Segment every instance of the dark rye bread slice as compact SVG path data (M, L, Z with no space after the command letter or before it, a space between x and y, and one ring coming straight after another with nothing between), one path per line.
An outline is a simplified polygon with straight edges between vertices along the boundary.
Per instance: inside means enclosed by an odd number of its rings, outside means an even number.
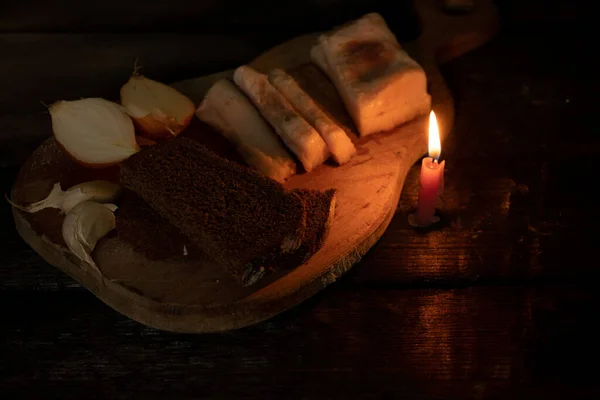
M330 189L322 192L317 190L297 189L292 191L300 196L304 204L306 212L306 227L300 247L296 250L280 256L267 262L268 269L263 272L267 273L276 270L292 269L305 263L322 247L330 229L335 213L336 199L335 197L336 189Z
M294 191L299 193L303 199L307 213L307 228L303 242L300 247L299 251L304 252L305 256L304 263L322 247L328 234L335 215L336 201L336 189L329 189L323 192L319 191L303 189L298 189Z
M200 252L189 238L167 220L160 216L137 195L132 191L125 189L121 195L118 209L115 214L116 218L116 232L119 239L129 244L136 251L143 254L147 258L151 260L159 260L175 256L187 255L193 256Z
M219 157L195 141L182 137L174 139L143 150L124 161L120 169L120 177L122 185L138 194L153 210L166 219L194 242L205 254L237 276L245 286L254 283L265 271L267 262L298 249L302 243L306 226L304 204L298 194L284 190L279 183L243 166Z

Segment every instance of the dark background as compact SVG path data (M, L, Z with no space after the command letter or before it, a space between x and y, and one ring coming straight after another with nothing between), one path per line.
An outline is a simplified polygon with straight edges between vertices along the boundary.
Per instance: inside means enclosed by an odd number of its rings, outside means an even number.
M598 325L600 304L597 225L600 214L595 196L600 142L597 126L598 92L594 12L587 1L501 1L502 31L492 42L441 68L456 99L457 125L443 146L447 166L441 230L418 234L407 225L406 215L416 202L419 168L411 170L394 220L376 247L341 280L303 304L264 323L238 331L209 335L179 335L149 329L115 312L58 270L44 263L16 234L8 204L0 205L0 398L259 398L561 399L600 398ZM419 35L419 23L408 2L316 0L270 6L267 2L175 0L153 4L107 0L98 5L70 0L47 2L27 0L0 4L0 184L7 193L25 157L50 133L49 118L42 103L87 96L114 98L138 56L146 74L158 80L174 81L237 66L278 43L299 34L327 28L368 11L379 10L402 41Z

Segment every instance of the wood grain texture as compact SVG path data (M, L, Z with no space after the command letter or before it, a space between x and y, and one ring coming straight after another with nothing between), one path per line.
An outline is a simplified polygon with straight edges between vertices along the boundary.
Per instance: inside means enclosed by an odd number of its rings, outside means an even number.
M66 290L41 294L36 299L12 292L0 293L5 322L0 337L6 343L0 392L9 395L14 387L23 398L43 389L45 396L67 398L129 398L133 391L144 398L185 397L253 399L276 398L305 399L389 398L474 400L479 399L539 399L592 398L600 393L594 384L595 370L580 362L582 353L595 358L600 352L594 327L599 322L596 310L600 302L600 295L593 287L544 285L536 288L520 286L494 287L487 286L446 290L425 289L417 290L354 289L336 285L297 308L262 324L233 333L205 335L180 335L164 333L145 327L106 309L101 302L81 290ZM20 309L7 306L9 301L19 303ZM26 385L21 384L25 372L29 378ZM95 332L94 340L89 340L89 332ZM56 358L56 348L61 350L60 358Z
M206 74L236 66L249 60L286 38L286 33L282 34L282 39L271 33L255 33L243 35L223 34L219 35L197 34L113 34L109 33L87 34L0 34L0 53L10 55L0 59L0 166L21 165L32 151L46 138L51 136L49 117L46 106L58 100L71 100L83 97L100 97L117 100L120 86L129 78L137 59L142 72L151 77L163 81L175 81Z
M395 217L377 245L343 280L359 286L382 284L398 287L466 285L484 283L555 281L575 281L583 276L596 280L600 272L591 261L597 256L593 247L595 230L588 222L600 218L594 197L589 195L586 182L594 180L595 155L600 151L600 143L594 129L594 104L588 100L598 89L597 82L583 82L579 72L591 67L585 54L576 47L565 48L565 58L557 60L551 50L541 45L536 31L521 27L478 50L448 64L443 71L457 99L457 116L455 128L445 141L443 157L448 160L447 187L439 206L446 223L443 230L417 234L408 226L405 216L415 206L418 192L418 167L412 168L407 178ZM9 229L1 231L6 240L0 243L0 253L7 267L0 269L0 282L5 282L8 287L29 290L64 288L76 285L70 278L49 267ZM546 29L542 32L554 41L575 41L582 33L572 26L570 34ZM8 190L15 180L18 168L1 168L0 186ZM12 215L8 206L4 203L1 226L12 227ZM17 139L5 152L22 152Z
M47 104L63 99L68 100L84 97L102 97L117 100L120 88L129 77L137 60L142 72L159 80L165 80L166 74L174 81L207 74L216 71L231 68L255 57L283 40L270 34L253 33L245 37L231 34L215 35L142 34L116 35L108 33L90 34L0 34L0 51L11 56L0 59L0 74L3 78L0 105L4 114L21 114L32 111L41 113L45 111L42 103ZM101 80L96 77L100 70L103 76ZM173 65L178 65L177 71L173 71ZM44 74L38 73L43 68Z
M237 66L250 60L271 47L297 35L325 29L361 14L366 5L359 3L345 4L341 13L339 2L320 1L296 7L273 7L272 2L252 3L252 12L238 7L238 16L230 13L237 8L229 4L225 13L224 3L181 0L172 4L147 4L140 10L139 4L126 0L107 4L82 6L76 1L60 1L61 6L37 1L6 3L0 4L0 53L5 54L0 61L0 166L21 165L37 145L50 134L46 105L58 100L95 96L113 99L118 98L118 89L131 73L136 59L143 68L142 72L155 79L172 82L199 76ZM394 2L392 9L384 3L377 6L401 40L413 40L419 33L418 19L409 1ZM298 7L310 16L298 19ZM295 15L295 18L281 18L286 15Z
M219 267L205 261L189 260L182 256L163 262L152 262L137 254L116 238L109 238L100 243L94 253L101 273L72 256L65 248L59 235L62 218L57 214L45 216L27 216L14 210L17 231L47 261L72 276L109 305L136 320L161 329L185 332L206 332L232 329L261 321L302 301L336 280L361 258L383 234L393 216L408 169L426 150L427 118L422 118L386 133L358 142L358 155L349 163L340 167L324 165L311 173L294 176L285 186L292 188L338 189L336 215L325 245L306 264L285 274L278 274L254 287L242 288L224 274ZM349 120L332 84L313 66L305 64L317 36L311 35L277 47L250 64L265 72L272 68L297 66L290 70L315 99L320 103L341 123ZM52 140L39 147L22 170L13 193L13 200L20 202L34 201L45 196L49 185L58 180L67 188L66 180L76 180L75 175L83 174L62 155ZM430 32L439 27L432 25L417 42L409 46L428 72L435 70L437 47L451 45L452 30L447 30L445 35L434 35ZM441 123L442 140L453 122L451 98L438 72L429 74L429 87L433 100L433 106ZM201 100L208 82L215 81L214 76L199 79L179 85L196 101ZM481 43L459 40L455 53L459 54ZM493 14L493 6L488 3L479 16L486 19ZM493 26L479 33L487 38L495 31ZM462 24L455 34L462 35L465 30ZM348 131L353 130L352 124L344 123ZM436 16L435 22L445 21ZM482 29L480 22L474 29Z
M291 304L296 301L296 296L304 297L332 282L356 261L364 252L363 244L368 249L381 234L389 222L399 195L397 184L401 185L406 170L424 149L423 136L424 120L403 129L404 136L401 140L387 141L382 137L362 144L362 156L357 156L351 163L339 168L324 166L310 174L300 175L289 183L290 187L318 188L337 187L340 191L338 198L338 216L333 224L330 237L323 249L305 265L263 289L243 290L218 267L210 268L206 265L200 268L197 260L187 261L182 257L164 262L150 262L116 239L109 239L99 245L94 255L104 276L93 276L94 272L61 248L60 227L62 217L50 210L44 215L40 213L24 218L22 214L15 212L18 230L33 247L51 263L60 267L114 307L146 323L174 330L207 330L214 326L230 327L226 321L233 318L232 326L249 323L247 319L264 318L286 303L285 298L290 297ZM38 197L43 198L48 184L58 180L66 187L79 179L90 179L89 172L76 166L62 154L52 140L34 152L31 161L23 169L16 186L15 198L25 202ZM126 308L130 302L140 303L151 310L150 314ZM164 314L169 321L151 322L153 313ZM207 303L214 305L214 311L208 306L205 319L199 317ZM308 285L306 294L299 295L302 286L314 281L314 286ZM375 193L374 197L354 197L356 193ZM389 139L400 136L396 133L387 134ZM364 233L373 231L373 239ZM210 321L212 314L215 321L225 320L220 323ZM44 237L38 236L35 232L44 232ZM228 303L239 299L230 308Z
M59 4L32 0L5 0L0 7L0 32L13 32L124 33L204 33L223 34L255 32L287 32L292 36L315 31L321 31L376 9L390 15L390 21L397 23L402 40L414 39L417 24L410 0L398 0L391 6L382 0L375 0L368 3L358 0L313 0L295 3L276 3L266 0L258 0L251 3L243 0L231 0L226 2L213 0L196 1L192 0L174 0L168 3L149 2L142 5L134 0L106 0L102 3L85 5L75 0L60 0Z
M417 202L418 168L410 170L394 219L377 245L336 284L291 310L256 326L229 333L197 336L164 332L140 325L107 307L71 278L44 262L14 231L10 206L0 203L0 306L3 312L0 337L0 398L21 398L100 399L160 398L253 399L395 398L422 400L530 400L599 399L600 389L593 362L600 357L596 331L598 300L597 227L600 211L587 183L597 180L596 164L600 148L595 119L598 84L587 51L594 43L584 23L569 23L576 1L512 1L501 34L489 44L446 65L442 70L456 101L456 126L445 141L443 157L448 161L447 186L440 209L447 220L442 232L417 233L406 225L406 214ZM426 329L403 329L403 324L416 327L421 306L427 306L422 293L437 293L441 302L448 305L443 318L433 319ZM15 179L19 160L0 170L0 186L7 192ZM10 151L31 154L20 149L21 138L14 138L0 149L10 157ZM559 44L562 57L555 56Z
M167 330L187 332L219 331L240 327L263 320L296 304L333 282L350 268L381 236L393 215L407 171L426 149L426 119L420 119L391 132L379 135L360 143L357 156L349 163L339 167L324 165L309 174L297 175L285 185L290 188L338 189L336 213L329 235L322 249L304 265L282 276L277 274L257 287L242 288L220 268L203 260L189 260L182 256L164 261L149 261L116 238L107 239L98 244L94 254L102 275L71 255L61 242L60 229L63 218L52 210L30 216L14 210L17 229L26 242L45 259L74 278L112 307L140 322ZM13 191L13 199L20 202L29 202L45 197L48 187L58 180L66 187L79 179L90 180L89 172L75 165L63 154L52 139L37 149L23 169Z

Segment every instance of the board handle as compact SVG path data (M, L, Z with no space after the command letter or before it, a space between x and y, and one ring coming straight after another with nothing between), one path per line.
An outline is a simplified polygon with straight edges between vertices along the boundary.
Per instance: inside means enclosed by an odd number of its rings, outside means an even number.
M485 43L496 34L499 28L499 14L493 0L473 0L473 6L468 12L458 14L445 11L444 3L437 0L414 0L414 6L421 20L422 32L421 36L417 39L422 49L428 49L433 52L424 56L433 57L433 61L439 65L461 56Z
M427 73L429 87L436 87L437 96L432 99L432 109L436 112L440 126L440 133L442 142L454 125L454 101L445 81L440 72L438 66L459 57L483 44L492 38L497 32L499 28L499 15L497 9L492 0L474 0L471 9L464 13L457 14L448 12L446 7L449 0L414 0L413 4L421 21L422 33L416 41L407 45L410 54L417 58Z

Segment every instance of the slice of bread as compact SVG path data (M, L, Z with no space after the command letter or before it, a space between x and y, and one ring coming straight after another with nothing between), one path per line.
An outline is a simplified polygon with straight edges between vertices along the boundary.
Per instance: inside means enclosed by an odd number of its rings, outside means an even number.
M268 263L298 251L303 242L306 228L305 206L299 194L287 191L277 182L241 165L223 159L193 140L179 137L143 150L123 162L119 171L122 185L138 194L151 208L177 228L213 260L226 268L246 285L256 282L268 268Z
M175 227L167 220L159 215L137 195L129 190L124 190L120 198L119 207L116 212L116 232L119 239L127 243L137 252L142 253L148 260L160 260L177 256L188 255L192 256L199 252L194 244L179 229Z
M306 211L306 230L300 247L295 251L280 257L273 262L273 266L279 269L289 269L297 267L307 262L323 245L328 234L335 215L336 199L336 189L331 189L324 191L301 189L297 189L292 192L297 194L302 198Z
M330 189L322 192L313 190L300 189L296 191L301 192L307 211L307 233L302 245L306 250L307 257L305 261L307 260L322 247L329 232L335 215L336 201L336 189Z
M293 192L298 193L303 199L307 213L307 226L305 235L302 243L298 251L301 256L300 264L304 263L322 247L328 234L335 214L336 200L336 189L331 189L321 192L321 191L302 189L298 189Z

